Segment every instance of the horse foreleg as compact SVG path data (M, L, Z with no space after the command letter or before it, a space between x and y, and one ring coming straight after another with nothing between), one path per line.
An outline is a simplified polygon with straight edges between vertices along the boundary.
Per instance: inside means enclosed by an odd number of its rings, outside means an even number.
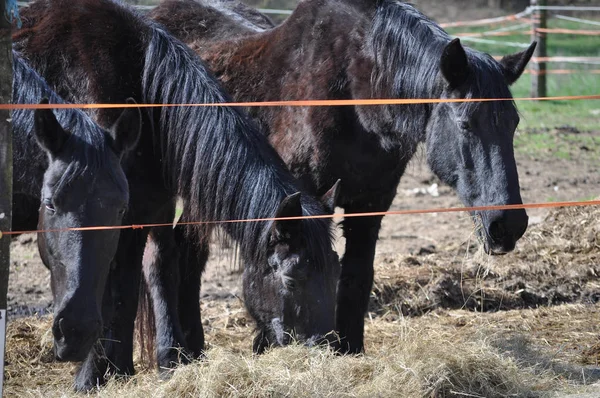
M173 228L169 227L153 228L150 233L144 256L143 270L147 288L150 294L154 315L154 325L156 333L156 358L159 372L163 373L181 363L189 362L188 355L185 351L185 339L181 330L178 308L178 301L180 280L178 248L175 241ZM152 347L152 341L147 341L149 347ZM148 329L153 325L147 325Z
M142 257L147 235L146 230L122 230L118 247L114 262L114 267L110 270L103 299L103 308L102 313L104 325L104 332L92 349L78 370L75 379L75 389L79 391L88 391L106 383L111 375L134 375L133 354L133 340L134 324L137 310Z
M209 247L207 242L196 242L190 237L185 236L185 228L180 226L176 228L176 240L178 244L180 256L180 269L181 281L179 295L179 316L186 343L187 348L195 358L199 358L203 355L204 345L204 333L201 319L200 298L201 276L206 264L209 254Z
M363 342L364 330L364 317L367 311L374 274L373 261L374 263L375 248L382 217L358 217L354 218L346 218L343 223L344 235L346 239L346 250L342 262L342 271L338 286L336 317L336 329L339 334L340 342L340 352L345 353L360 353L364 348Z

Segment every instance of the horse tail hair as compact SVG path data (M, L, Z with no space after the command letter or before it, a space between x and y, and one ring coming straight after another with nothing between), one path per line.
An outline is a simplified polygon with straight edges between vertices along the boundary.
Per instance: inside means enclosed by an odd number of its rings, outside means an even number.
M149 368L155 367L156 363L155 343L156 339L156 325L153 305L152 303L150 290L148 287L148 283L143 276L140 284L138 306L136 321L137 338L140 349L140 359L142 363L146 363Z

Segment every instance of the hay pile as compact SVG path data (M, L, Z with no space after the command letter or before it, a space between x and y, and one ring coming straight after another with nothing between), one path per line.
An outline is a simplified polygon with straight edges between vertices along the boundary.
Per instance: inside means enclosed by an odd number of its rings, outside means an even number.
M598 280L600 273L600 206L588 206L557 209L550 212L542 223L530 227L514 252L504 256L488 256L476 248L476 241L451 245L433 253L426 251L419 255L388 255L378 258L375 286L371 309L375 313L395 319L403 315L420 315L437 308L452 309L467 309L477 311L493 311L572 303L594 303L600 301L600 284Z
M209 328L208 339L212 344L206 360L177 369L170 380L161 383L153 370L142 369L139 375L127 381L114 380L101 390L101 397L264 397L279 396L302 397L453 397L465 396L486 397L538 397L536 390L548 388L550 381L530 367L519 366L515 360L490 344L487 338L470 338L471 334L456 333L455 329L435 326L435 319L430 319L428 324L419 325L407 320L391 323L378 319L367 324L367 356L340 357L325 349L294 346L272 350L263 356L253 356L249 349L251 328L238 326ZM6 382L6 393L10 396L77 397L71 390L73 366L52 362L31 364L31 359L49 356L50 348L45 342L46 328L50 327L49 319L38 321L29 319L12 322L9 327L10 332L8 358L10 368Z

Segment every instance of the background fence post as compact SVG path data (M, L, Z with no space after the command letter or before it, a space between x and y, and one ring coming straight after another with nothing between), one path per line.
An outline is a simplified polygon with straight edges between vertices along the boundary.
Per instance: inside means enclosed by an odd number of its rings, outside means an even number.
M546 33L538 30L539 29L547 29L547 11L544 9L535 9L531 15L532 21L532 41L538 41L531 64L531 97L538 98L547 96L546 79L546 62L539 59L542 58L547 57L546 44ZM547 2L546 0L531 0L531 6L546 6Z
M0 110L0 231L7 231L11 229L12 211L12 133L10 117L10 110ZM12 87L13 77L12 58L11 25L8 18L7 0L0 0L0 103L7 104L12 102ZM3 394L4 363L6 323L7 296L10 260L10 236L2 236L0 240L0 369L0 394Z

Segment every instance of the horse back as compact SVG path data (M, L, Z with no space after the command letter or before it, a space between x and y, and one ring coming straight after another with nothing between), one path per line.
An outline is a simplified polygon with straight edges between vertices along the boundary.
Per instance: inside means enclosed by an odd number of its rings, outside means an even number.
M148 31L148 27L140 23L136 15L115 2L97 2L93 0L79 0L75 2L69 0L35 1L22 10L23 27L12 35L16 50L22 52L33 67L43 73L44 77L60 96L71 102L77 103L96 102L121 102L130 97L140 101L142 96L139 91L144 50L143 42ZM104 125L109 125L120 115L121 109L98 110L98 121Z
M188 43L195 40L223 40L265 31L274 27L274 23L265 15L252 8L234 0L206 0L202 1L190 0L167 0L162 2L149 13L149 17L166 27L170 33L184 42Z

